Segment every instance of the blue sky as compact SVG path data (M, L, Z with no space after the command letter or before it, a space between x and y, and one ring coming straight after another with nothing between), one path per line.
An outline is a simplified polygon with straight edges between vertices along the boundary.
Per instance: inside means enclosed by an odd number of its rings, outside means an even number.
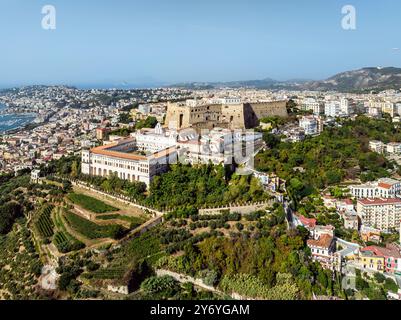
M228 0L11 0L0 0L0 86L35 84L68 84L75 85L118 84L124 82L139 84L158 82L172 83L184 81L221 81L272 78L281 80L297 78L322 79L342 71L369 66L401 66L401 51L393 48L401 48L401 1L397 0L329 0ZM355 6L357 15L357 30L348 31L341 29L341 8L349 3ZM41 29L42 5L53 4L57 11L57 30L51 31Z

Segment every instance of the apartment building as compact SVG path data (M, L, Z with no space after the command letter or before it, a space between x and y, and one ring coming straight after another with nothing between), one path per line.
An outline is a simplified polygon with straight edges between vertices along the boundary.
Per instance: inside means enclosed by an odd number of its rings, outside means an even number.
M312 116L304 116L299 119L299 128L300 126L303 130L304 128L305 135L315 135L321 132L320 130L321 126L320 124L319 126L319 119L316 118Z
M341 109L341 105L339 101L329 101L325 103L325 110L324 112L327 117L338 117L340 114Z
M357 213L361 220L364 225L371 226L380 230L381 231L388 231L398 229L400 225L401 217L401 199L395 198L379 198L375 199L362 199L358 200L357 205Z
M358 199L363 198L394 198L400 195L401 191L401 182L397 180L389 178L382 178L375 182L369 182L364 184L358 185L354 185L350 186L350 191L353 197Z
M383 153L385 149L385 143L384 145L381 141L375 140L371 140L373 141L369 141L369 149L372 151L379 153Z
M324 109L323 103L322 103L318 101L314 98L305 98L301 103L301 110L307 111L311 111L316 115L323 113Z
M401 154L401 143L393 142L391 142L386 145L386 152L390 154Z

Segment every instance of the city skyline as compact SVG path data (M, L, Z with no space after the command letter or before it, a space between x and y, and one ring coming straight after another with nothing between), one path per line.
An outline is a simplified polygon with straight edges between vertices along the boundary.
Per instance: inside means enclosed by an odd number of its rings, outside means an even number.
M294 5L294 1L286 1L280 4L269 1L251 1L250 6L244 1L230 1L191 3L177 0L166 3L159 1L120 1L114 6L103 1L86 1L82 4L76 5L60 0L55 0L50 3L43 1L9 1L2 5L0 24L3 41L0 87L6 87L39 84L51 85L56 84L72 85L80 87L135 86L166 85L181 82L204 82L249 80L271 78L282 81L295 78L322 80L340 72L366 67L387 66L401 67L399 46L394 36L401 27L395 16L401 7L396 1L387 0L385 7L362 1L352 1L356 11L356 30L344 30L341 25L344 15L341 10L347 3L340 1L333 1L328 4L321 1L308 1L301 7ZM40 10L48 3L56 8L56 30L44 30L40 24L44 16Z

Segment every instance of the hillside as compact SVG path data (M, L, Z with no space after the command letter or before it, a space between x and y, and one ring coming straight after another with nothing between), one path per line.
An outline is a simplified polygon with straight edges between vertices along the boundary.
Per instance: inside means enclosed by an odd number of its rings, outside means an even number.
M337 74L325 80L316 81L298 80L290 80L281 82L270 78L266 78L261 80L234 81L228 82L195 82L175 84L171 87L177 87L189 89L233 88L246 87L261 89L278 89L301 90L328 91L343 91L345 92L392 89L401 89L401 68L389 67L384 68L376 67L369 67L356 70L348 71Z

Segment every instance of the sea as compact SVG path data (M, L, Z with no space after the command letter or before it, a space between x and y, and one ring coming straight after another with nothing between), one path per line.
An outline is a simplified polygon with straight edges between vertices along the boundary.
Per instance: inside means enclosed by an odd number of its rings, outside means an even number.
M36 115L34 114L0 114L0 134L3 134L10 130L12 130L20 128L30 123L35 119ZM0 103L0 111L4 110L6 107L5 105Z

